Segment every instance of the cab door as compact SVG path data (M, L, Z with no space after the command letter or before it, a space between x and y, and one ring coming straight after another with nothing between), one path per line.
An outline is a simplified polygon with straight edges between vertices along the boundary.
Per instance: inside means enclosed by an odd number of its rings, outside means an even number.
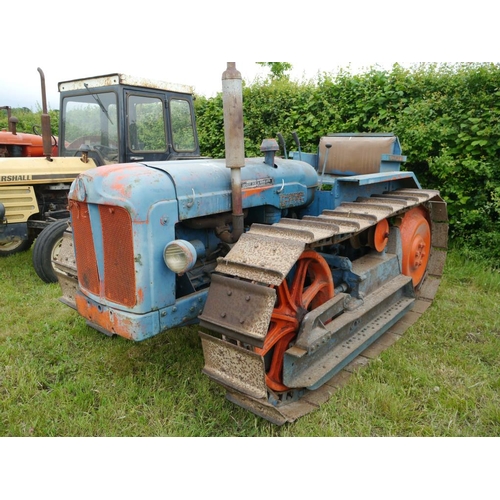
M178 93L167 92L167 120L169 143L170 159L181 159L198 158L200 154L196 126L192 96Z
M157 161L168 159L170 154L169 150L168 131L166 120L166 102L165 95L136 91L126 91L125 96L125 133L126 139L125 162Z
M125 101L126 114L125 118L126 152L125 162L156 161L195 158L199 157L199 147L194 116L192 96L171 92L159 93L143 92L136 90L128 90L125 94Z

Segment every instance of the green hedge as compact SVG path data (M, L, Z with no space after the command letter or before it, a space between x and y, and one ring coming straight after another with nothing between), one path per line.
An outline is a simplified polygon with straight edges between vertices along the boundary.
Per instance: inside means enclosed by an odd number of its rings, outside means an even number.
M314 81L294 82L287 79L257 81L243 89L246 155L258 156L261 140L281 133L289 141L288 148L293 148L292 132L297 131L303 151L315 151L320 137L329 132L392 132L399 136L404 154L409 158L404 168L414 171L424 187L439 189L448 204L451 238L472 256L479 255L499 267L500 255L500 65L491 63L469 63L449 65L421 64L407 69L396 64L390 71L374 67L361 74L353 74L344 70L337 74L320 74ZM224 157L222 98L220 94L213 98L198 97L195 101L202 153L216 157Z
M17 128L17 132L41 134L41 117L42 111L34 112L27 108L14 108L10 110L12 116L18 119ZM51 131L54 136L58 135L59 110L49 110L48 112L51 122ZM8 115L6 110L0 110L0 130L8 130Z

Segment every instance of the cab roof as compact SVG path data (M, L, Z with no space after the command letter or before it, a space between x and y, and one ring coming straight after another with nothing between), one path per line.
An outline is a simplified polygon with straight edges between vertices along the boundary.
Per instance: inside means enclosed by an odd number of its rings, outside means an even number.
M115 85L126 85L136 87L176 92L188 94L193 94L193 87L186 85L167 82L159 80L149 79L118 73L84 78L67 81L59 82L58 87L59 92L64 92L78 90L83 90L86 88L97 88Z

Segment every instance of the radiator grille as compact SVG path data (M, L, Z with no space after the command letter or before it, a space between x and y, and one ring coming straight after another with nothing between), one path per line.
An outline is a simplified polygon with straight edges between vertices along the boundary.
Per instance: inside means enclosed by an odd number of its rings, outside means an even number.
M136 305L135 280L135 262L134 258L132 224L130 214L124 208L99 205L99 211L101 220L104 255L104 294L108 300L130 307Z
M73 235L75 243L77 271L79 283L82 288L97 295L99 294L99 279L97 265L96 255L93 241L91 224L89 214L88 205L85 203L70 201L70 209L72 220Z

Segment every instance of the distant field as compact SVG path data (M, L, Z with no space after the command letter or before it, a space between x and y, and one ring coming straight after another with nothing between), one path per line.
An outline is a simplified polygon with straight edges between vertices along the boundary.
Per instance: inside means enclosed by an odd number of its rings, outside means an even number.
M481 264L468 262L456 251L449 254L443 280L433 305L402 339L369 365L354 374L346 385L318 410L289 425L278 427L228 402L222 390L201 373L203 360L197 327L176 329L141 343L134 343L121 338L108 338L86 326L82 318L58 301L60 286L41 283L31 266L31 252L0 260L0 436L436 436L500 436L500 273L487 271Z

